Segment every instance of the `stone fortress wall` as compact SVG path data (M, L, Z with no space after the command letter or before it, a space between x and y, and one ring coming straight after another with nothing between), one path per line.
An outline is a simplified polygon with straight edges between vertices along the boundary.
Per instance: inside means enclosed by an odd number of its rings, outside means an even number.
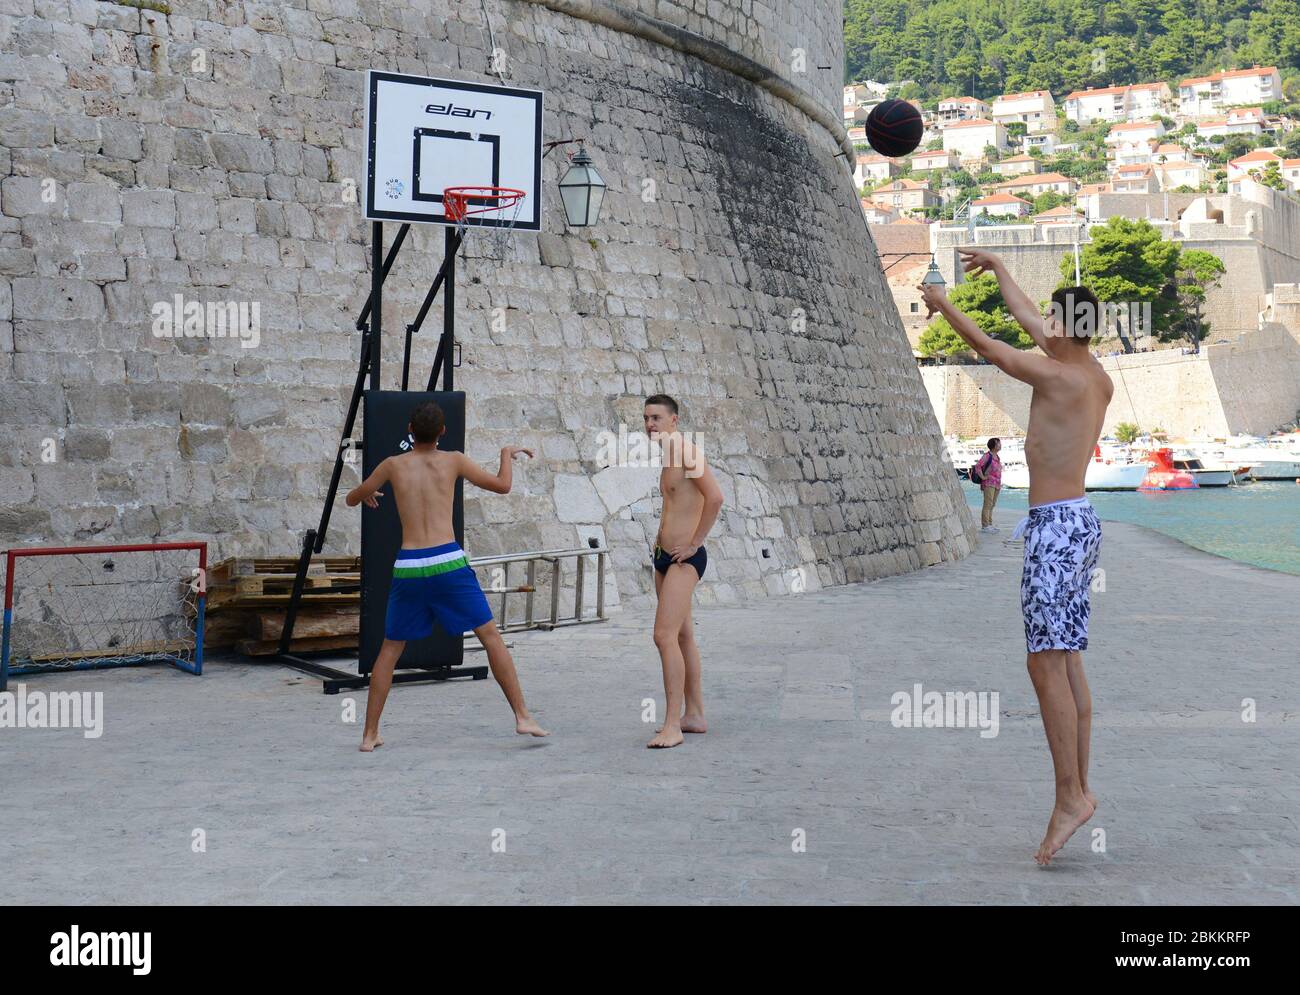
M508 497L466 494L467 545L472 555L572 546L592 536L613 547L613 601L650 599L656 471L605 465L603 434L639 430L643 396L665 390L684 401L683 427L700 433L727 500L711 539L702 603L729 602L879 577L966 555L973 532L844 165L839 115L842 46L838 0L474 0L233 2L169 0L165 12L90 0L0 0L0 427L0 544L207 538L214 556L292 554L319 515L361 341L353 325L369 291L369 229L352 194L363 170L362 95L366 68L487 81L493 46L505 52L505 82L546 91L545 137L582 136L610 187L598 227L566 231L554 186L566 163L561 152L545 159L543 233L517 235L506 263L495 265L468 243L456 293L470 454L486 462L507 442L536 448ZM385 287L384 386L397 386L402 336L441 260L442 230L417 225ZM261 320L255 349L234 339L155 337L152 308L175 299L256 304ZM356 552L360 519L339 500L326 552ZM414 344L415 375L430 369L441 303Z
M1177 349L1100 359L1110 374L1115 387L1102 432L1111 435L1117 423L1133 423L1145 430L1163 429L1172 438L1223 438L1234 434L1266 435L1300 420L1300 325L1293 331L1279 323L1271 323L1232 342L1204 346L1200 355L1183 355ZM1031 389L988 364L925 367L922 376L944 433L965 437L1022 436L1027 432Z

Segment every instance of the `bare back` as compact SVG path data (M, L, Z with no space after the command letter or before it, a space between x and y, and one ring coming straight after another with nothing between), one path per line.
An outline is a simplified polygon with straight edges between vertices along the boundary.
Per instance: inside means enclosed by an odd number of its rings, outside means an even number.
M1029 504L1034 505L1083 496L1086 470L1102 430L1106 411L1113 392L1113 383L1099 362L1089 353L1083 362L1061 363L1059 374L1033 388L1025 447L1025 455L1030 477Z
M420 549L455 542L452 514L456 481L460 478L462 453L435 450L415 450L389 458L389 475L402 526L402 549Z

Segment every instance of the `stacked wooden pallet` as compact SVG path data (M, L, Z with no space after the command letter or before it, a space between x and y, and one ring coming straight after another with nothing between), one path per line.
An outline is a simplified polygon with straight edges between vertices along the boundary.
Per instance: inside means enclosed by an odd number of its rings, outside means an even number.
M269 655L277 652L297 569L297 557L234 557L222 561L208 570L205 635L205 646L210 649L232 648L247 655ZM336 650L355 650L358 644L360 591L360 557L316 556L310 563L294 629L291 651Z

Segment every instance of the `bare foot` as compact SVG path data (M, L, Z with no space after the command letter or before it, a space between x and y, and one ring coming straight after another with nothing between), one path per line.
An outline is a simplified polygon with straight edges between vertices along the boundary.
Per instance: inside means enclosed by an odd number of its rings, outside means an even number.
M707 733L707 723L703 716L691 717L683 716L680 720L678 726L683 733ZM656 732L663 732L663 726L656 727Z
M1076 807L1063 807L1059 805L1054 807L1044 839L1034 857L1035 861L1043 866L1047 866L1055 854L1061 849L1072 834L1092 816L1095 806L1086 801Z
M694 716L688 715L683 717L680 726L682 732L704 734L708 731L707 723L703 715L698 715Z
M677 728L670 729L664 728L647 744L647 748L656 749L671 748L680 745L684 740L681 729Z
M1098 804L1097 798L1088 788L1084 788L1083 791L1084 796L1087 801L1093 808L1094 814Z
M360 752L371 752L375 749L384 745L384 741L378 733L372 734L363 734L363 739L360 748Z
M526 717L517 718L516 727L517 734L522 735L530 735L536 737L546 737L551 734L542 728L531 716Z

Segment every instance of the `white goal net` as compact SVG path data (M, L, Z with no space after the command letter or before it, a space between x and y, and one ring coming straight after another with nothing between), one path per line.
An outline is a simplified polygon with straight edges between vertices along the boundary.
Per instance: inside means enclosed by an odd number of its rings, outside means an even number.
M168 662L192 673L201 674L206 555L204 542L44 548L14 548L3 555L4 618L0 666L0 690L10 676L50 671L123 666L153 662Z

